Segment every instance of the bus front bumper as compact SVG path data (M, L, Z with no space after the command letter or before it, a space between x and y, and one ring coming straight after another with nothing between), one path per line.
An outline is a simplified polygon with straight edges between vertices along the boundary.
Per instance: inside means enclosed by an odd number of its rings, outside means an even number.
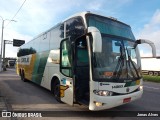
M139 91L125 95L113 96L99 96L95 94L93 94L93 95L90 99L89 110L95 111L107 109L122 105L133 101L137 99L141 98L142 94L143 94L143 90L141 90Z

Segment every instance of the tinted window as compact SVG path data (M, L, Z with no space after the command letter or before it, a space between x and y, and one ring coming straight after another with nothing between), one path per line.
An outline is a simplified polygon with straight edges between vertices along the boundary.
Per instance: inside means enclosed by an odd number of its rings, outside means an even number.
M59 25L51 30L50 36L51 34L50 43L50 49L55 49L59 48L61 40L63 39L64 33L64 27L62 23L61 25Z
M41 35L40 39L39 43L40 41L40 46L39 44L40 48L39 46L41 52L44 51L49 50L49 44L50 36L50 32L48 32L44 33L43 35ZM38 43L37 42L37 44L38 44Z
M28 43L23 45L19 50L17 53L17 55L18 57L27 55L36 53L37 52L35 48L34 50L34 41L32 41L28 42Z
M39 37L35 39L30 42L31 44L28 45L28 47L32 47L36 52L39 52L39 41L40 43Z
M135 40L134 36L131 30L130 26L127 25L118 21L114 20L108 18L95 15L89 15L88 14L87 19L88 26L94 26L99 29L101 33L108 34L112 35L119 36Z
M84 34L84 29L85 29L82 19L79 17L75 17L77 18L68 19L70 20L66 21L66 37L68 37L72 40L73 40L80 36Z

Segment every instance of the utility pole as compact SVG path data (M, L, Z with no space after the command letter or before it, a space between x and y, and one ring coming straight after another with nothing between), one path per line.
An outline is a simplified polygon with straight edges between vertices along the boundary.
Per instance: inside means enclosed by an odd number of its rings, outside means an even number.
M3 41L3 33L4 25L4 21L2 17L0 16L2 20L2 27L1 31L2 29L1 40L1 50L0 63L1 67L0 65L0 71L2 71L2 64L3 66L2 61L2 53Z
M5 58L5 45L8 44L12 44L14 42L9 40L4 40L4 42L3 46L4 44L3 49L3 71L6 71L6 66L5 61L6 63Z
M0 69L2 72L2 67L3 65L3 70L6 70L6 66L4 65L5 61L4 63L5 55L4 56L5 52L3 50L3 64L2 61L2 52L3 48L2 50L3 45L4 43L5 44L3 40L3 36L4 24L5 21L7 20L9 19L5 19L5 20L0 16L0 17L2 20L2 28L1 41L1 50L0 63L1 63L0 66L1 64ZM12 21L17 22L14 20L9 20ZM4 46L5 46L6 45L4 45Z
M6 71L5 58L5 39L3 42L3 71Z

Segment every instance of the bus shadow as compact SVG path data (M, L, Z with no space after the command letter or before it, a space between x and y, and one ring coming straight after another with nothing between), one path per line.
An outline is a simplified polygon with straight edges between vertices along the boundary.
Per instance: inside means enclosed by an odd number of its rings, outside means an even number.
M7 97L11 99L11 102L20 103L20 104L23 103L28 104L26 103L35 104L58 104L60 103L56 101L52 93L48 90L34 83L29 81L25 82L24 82L19 79L17 79L17 76L12 76L8 77L4 77L3 84L4 84L3 86L4 90L1 90L5 92L2 93L7 96ZM7 78L7 80L4 79ZM7 87L5 88L5 85ZM6 91L5 89L6 89L7 89Z

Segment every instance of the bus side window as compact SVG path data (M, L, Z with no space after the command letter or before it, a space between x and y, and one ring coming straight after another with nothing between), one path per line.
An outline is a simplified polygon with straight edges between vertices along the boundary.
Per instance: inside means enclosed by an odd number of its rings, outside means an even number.
M65 67L71 67L70 64L70 62L68 56L68 50L64 49L63 51L62 49L62 66Z
M71 71L71 49L69 48L71 48L68 40L64 40L66 41L62 41L61 48L61 72L65 75L69 77L71 77L72 76Z

